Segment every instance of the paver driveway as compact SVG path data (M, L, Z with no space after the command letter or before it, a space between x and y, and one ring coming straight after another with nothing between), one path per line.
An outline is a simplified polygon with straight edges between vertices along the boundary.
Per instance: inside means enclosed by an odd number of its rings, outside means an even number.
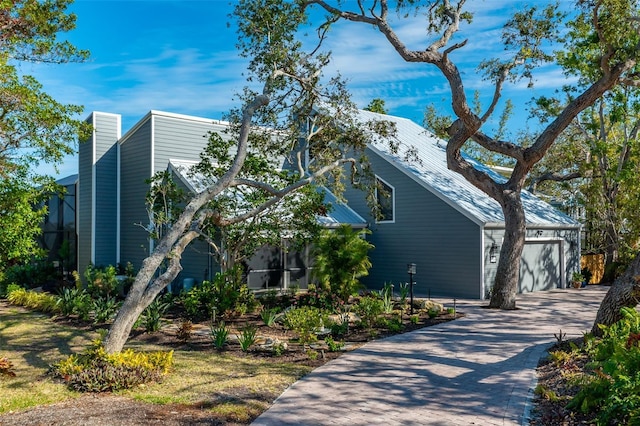
M528 294L518 296L518 310L500 311L482 308L486 301L458 301L458 310L466 314L466 318L372 342L317 369L287 389L270 408L254 421L254 425L503 425L526 424L537 362L561 330L569 337L579 336L590 329L600 303L608 287L592 286L584 289L570 289ZM453 300L438 299L449 307Z

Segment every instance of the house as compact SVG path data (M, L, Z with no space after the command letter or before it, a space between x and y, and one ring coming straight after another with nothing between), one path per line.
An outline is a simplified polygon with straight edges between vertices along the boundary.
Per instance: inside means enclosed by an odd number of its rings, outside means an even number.
M207 144L209 132L216 132L223 138L230 138L226 132L229 123L215 120L151 110L125 134L121 135L121 115L94 111L87 119L94 129L91 139L80 144L77 198L78 268L81 274L89 264L100 266L131 262L136 270L155 247L147 229L150 222L145 199L150 187L148 180L156 173L169 170L183 189L194 194L202 190L201 183L194 180L188 170L200 160L200 154ZM310 279L309 248L301 252L274 247L264 247L249 260L248 286L255 290L286 287L291 283L305 289ZM182 254L182 271L176 280L178 287L211 279L219 269L207 243L195 239ZM337 223L349 223L356 227L366 227L366 222L346 205L340 203L327 191L324 199L335 207L321 220L328 228Z
M380 288L385 283L400 284L408 281L407 264L416 263L416 292L425 295L473 298L485 298L491 291L504 234L504 219L498 203L466 181L462 176L447 169L444 142L408 119L360 111L362 122L374 119L392 121L398 130L391 141L372 140L366 151L379 183L384 190L377 194L384 218L374 219L361 191L349 187L345 194L349 206L340 203L327 191L324 198L335 207L322 221L328 227L347 222L355 227L369 227L372 233L368 238L376 248L369 253L373 266L363 283L370 288ZM76 198L77 266L80 273L91 263L97 266L130 262L137 268L153 249L154 242L148 234L149 217L145 203L150 178L157 172L169 170L184 189L193 193L200 191L188 170L197 162L211 132L217 132L225 139L228 123L203 118L157 111L151 111L123 135L121 131L121 115L94 111L87 119L95 128L91 139L80 145ZM519 291L526 292L566 287L572 272L579 269L580 241L580 224L531 194L522 192L527 224ZM253 289L282 288L294 282L304 289L309 282L311 261L308 248L300 252L264 246L249 262L248 284ZM177 285L211 279L219 269L205 242L197 240L188 247L182 258L183 270L176 280ZM495 172L475 162L476 167ZM67 230L73 226L65 221Z
M376 248L369 254L373 265L368 276L362 281L370 288L380 288L385 283L399 284L409 281L407 264L416 263L415 291L421 294L467 298L485 298L490 294L505 231L503 214L499 204L456 173L447 168L446 143L408 119L361 111L359 119L363 122L375 119L391 121L397 130L391 142L395 146L392 150L388 140L371 141L367 149L367 154L379 184L385 190L376 195L384 217L377 221L371 214L360 191L349 189L345 195L350 207L366 219L372 232L369 238ZM522 195L526 219L526 239L521 265L519 292L539 291L566 287L572 273L580 269L580 224L530 193L523 191ZM475 162L475 166L500 177L488 168Z

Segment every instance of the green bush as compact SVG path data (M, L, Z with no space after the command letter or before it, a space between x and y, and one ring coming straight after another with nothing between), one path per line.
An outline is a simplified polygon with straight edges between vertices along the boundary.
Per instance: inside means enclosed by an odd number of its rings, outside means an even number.
M250 324L246 324L242 329L240 334L236 336L240 345L242 351L247 352L251 346L255 344L257 336L257 328Z
M589 366L589 373L579 379L578 383L582 388L567 406L572 409L576 409L586 413L597 412L597 424L640 424L640 316L634 308L622 308L623 319L610 327L602 326L603 334L602 339L588 338L585 345L585 351L593 361Z
M104 323L109 321L116 315L120 308L121 304L117 301L115 297L100 297L92 301L93 314L94 318L94 323Z
M51 294L29 290L19 287L21 288L12 289L7 296L7 300L12 304L26 307L27 308L40 311L46 313L58 313L59 309L57 305L57 298Z
M316 307L308 306L301 306L303 307L294 308L289 310L284 314L283 321L284 326L289 329L294 331L298 335L300 343L304 346L309 343L317 341L316 331L322 328L327 319L327 314Z
M85 276L87 283L87 289L90 295L95 298L98 297L108 297L116 295L119 284L117 277L116 279L117 270L114 266L110 265L104 268L97 268L90 264L85 271Z
M241 269L238 267L224 273L218 273L213 281L205 281L180 295L180 300L182 305L188 318L197 321L210 318L215 314L223 314L229 316L237 316L255 310L257 303L252 292L248 288L246 284L242 282Z
M224 322L225 321L221 321L216 327L211 323L210 332L210 336L213 344L215 348L219 350L223 349L227 342L229 331Z
M314 246L314 274L320 282L321 287L328 292L336 295L346 303L351 295L355 294L362 286L358 279L367 275L371 265L367 252L374 247L361 236L368 231L360 231L352 229L350 225L342 225L336 229L324 231Z
M29 289L43 286L49 281L59 278L59 271L54 267L52 263L44 259L35 259L28 263L11 266L4 270L3 283L17 283L24 287Z
M58 297L57 304L61 314L65 316L76 315L85 320L88 319L91 306L91 298L85 289L76 287L74 288L64 288Z
M50 374L63 379L71 389L83 392L111 392L131 388L149 382L159 382L169 372L173 362L173 351L167 352L138 352L128 349L116 354L107 354L98 340L94 345L81 354L70 356L53 365L50 370Z
M153 300L144 310L139 319L139 323L144 327L146 332L151 333L159 331L162 325L162 318L163 316L171 306L162 296Z
M359 315L362 323L367 329L371 329L375 324L378 318L384 311L384 305L383 301L375 297L369 296L363 296L353 308L354 312Z

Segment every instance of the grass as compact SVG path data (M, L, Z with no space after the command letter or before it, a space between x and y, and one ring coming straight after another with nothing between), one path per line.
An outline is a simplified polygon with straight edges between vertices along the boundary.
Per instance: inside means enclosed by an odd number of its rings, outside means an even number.
M218 353L212 346L211 350L196 351L178 350L174 352L174 371L160 384L147 385L118 393L124 396L153 404L184 404L209 410L234 422L248 422L267 408L269 404L291 384L310 371L311 367L289 363L274 363L272 359L240 358ZM77 392L70 391L62 384L54 382L45 375L50 364L73 352L80 352L97 336L96 332L74 328L53 322L47 315L32 312L0 302L0 357L6 357L14 364L15 378L0 378L0 414L40 405L63 401L80 396ZM168 350L165 348L134 341L129 346L137 350Z
M79 396L77 392L70 391L63 385L51 381L45 374L50 364L69 354L82 349L96 336L90 332L56 324L46 315L30 312L23 309L9 306L0 310L0 356L7 357L14 365L15 378L0 378L0 413L18 410L38 405L62 401Z

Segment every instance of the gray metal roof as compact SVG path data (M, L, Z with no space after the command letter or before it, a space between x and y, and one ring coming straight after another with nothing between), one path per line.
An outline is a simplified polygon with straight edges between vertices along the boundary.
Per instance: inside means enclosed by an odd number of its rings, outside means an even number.
M367 222L357 213L346 204L339 201L333 193L323 186L318 189L324 194L324 203L329 206L327 214L322 216L317 216L319 223L328 228L336 227L342 224L348 224L355 228L363 228L367 227ZM170 159L169 166L190 191L197 193L203 192L211 182L207 181L202 174L196 173L191 169L198 163L195 161Z
M446 141L438 138L422 127L408 119L360 110L358 119L363 122L373 120L384 120L394 123L396 127L396 134L392 137L397 149L392 151L388 140L373 140L369 145L372 151L386 159L414 180L475 222L483 226L504 224L504 217L499 203L471 184L461 175L447 168L446 151ZM529 192L522 190L522 197L527 225L545 227L580 227L579 223ZM496 179L506 179L487 167L468 157L464 157L477 168L489 173ZM407 160L412 152L417 160Z

